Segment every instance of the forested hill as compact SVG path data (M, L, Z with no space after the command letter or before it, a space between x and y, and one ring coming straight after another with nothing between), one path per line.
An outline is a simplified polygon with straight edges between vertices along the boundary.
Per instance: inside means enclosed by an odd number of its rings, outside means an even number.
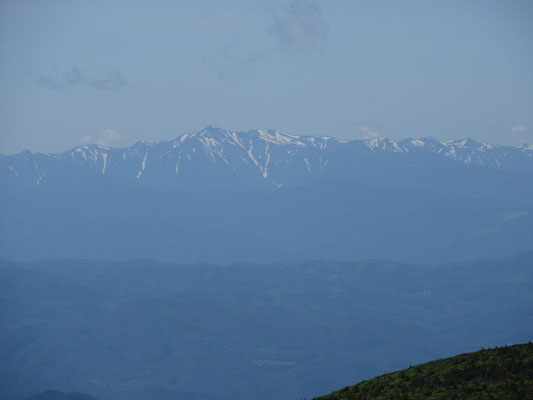
M533 343L530 343L479 351L460 355L423 364L399 371L374 378L315 399L316 400L350 400L371 399L375 400L396 399L500 399L533 399Z

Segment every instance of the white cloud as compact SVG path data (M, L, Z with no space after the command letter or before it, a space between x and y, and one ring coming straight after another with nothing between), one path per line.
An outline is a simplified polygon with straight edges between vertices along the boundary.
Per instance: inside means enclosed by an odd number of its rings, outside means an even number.
M521 124L516 124L518 125L514 125L511 129L514 135L515 134L522 134L528 131L526 126Z
M522 144L528 141L529 137L528 127L521 123L511 125L510 130L511 134L513 143L519 145L517 144Z
M375 137L380 137L380 134L376 132L365 126L359 126L358 125L357 130L359 133L359 137L361 137L363 139L369 139Z
M119 142L120 142L123 137L121 133L113 129L105 129L100 131L96 136L87 136L80 139L83 144L96 144L104 146L110 146Z

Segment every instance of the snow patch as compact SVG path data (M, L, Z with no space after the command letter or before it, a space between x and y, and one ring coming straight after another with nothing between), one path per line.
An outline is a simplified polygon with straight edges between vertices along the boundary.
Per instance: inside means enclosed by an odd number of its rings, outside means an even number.
M105 174L107 166L108 155L107 153L103 153L102 155L103 159L103 163L102 174Z
M306 165L307 169L310 175L312 172L310 165L310 164L307 158L304 158L304 161Z
M142 164L141 170L138 173L136 177L137 179L140 178L143 172L146 167L146 162L148 154L148 152L146 152L143 159Z

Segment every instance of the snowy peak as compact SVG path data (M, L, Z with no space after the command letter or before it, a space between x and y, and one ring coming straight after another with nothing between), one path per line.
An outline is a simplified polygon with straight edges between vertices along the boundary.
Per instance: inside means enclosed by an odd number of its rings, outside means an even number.
M391 139L376 137L364 140L364 142L370 149L375 150L380 150L390 152L401 152L406 150L401 148L397 142Z
M218 145L225 143L235 144L241 146L245 142L254 142L258 140L277 145L293 145L298 146L315 145L320 146L319 143L326 142L333 139L327 136L303 136L295 135L285 132L273 130L253 130L241 132L225 130L213 126L209 126L204 129L195 133L187 133L183 134L174 140L174 144L178 142L182 143L188 140L195 139L205 144Z
M523 144L518 147L518 148L524 151L533 151L533 145L529 145L526 143Z

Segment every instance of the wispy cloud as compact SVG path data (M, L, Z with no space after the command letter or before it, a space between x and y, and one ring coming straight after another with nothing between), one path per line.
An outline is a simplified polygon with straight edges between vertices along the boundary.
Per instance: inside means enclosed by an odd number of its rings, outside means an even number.
M513 125L511 129L513 134L523 134L527 132L527 128L525 125L521 124Z
M86 80L84 74L79 67L75 65L71 65L68 69L60 71L55 65L50 73L41 73L33 74L30 70L30 75L35 75L35 82L40 85L47 87L47 88L57 90L72 86L78 85Z
M520 144L524 143L528 141L529 134L527 126L521 123L519 123L510 126L510 130L512 138L513 143L516 144Z
M378 133L365 126L358 126L357 128L358 136L363 139L369 139L374 137L378 137L382 136Z
M81 144L97 144L103 146L111 146L120 142L123 138L123 134L113 129L104 129L99 131L97 135L93 136L88 136L81 138Z
M81 85L85 85L100 90L115 90L134 85L128 82L122 73L118 71L113 71L106 73L101 76L91 76L84 71L78 66L74 64L65 69L60 69L54 65L51 72L44 73L40 72L36 73L30 70L28 75L39 85L55 90L59 90Z
M291 3L282 15L276 14L272 15L272 20L268 30L270 34L274 37L279 47L288 51L294 51L309 54L326 47L329 28L323 17L321 10L316 3L303 0L298 0Z
M236 76L242 77L242 75L252 71L264 60L264 56L256 52L250 53L233 45L225 44L218 53L214 54L207 60L207 64L215 73L218 79L220 80Z
M132 86L132 84L127 81L121 72L117 71L111 71L100 78L91 80L91 86L97 89L102 90L113 90L120 89L126 87Z

